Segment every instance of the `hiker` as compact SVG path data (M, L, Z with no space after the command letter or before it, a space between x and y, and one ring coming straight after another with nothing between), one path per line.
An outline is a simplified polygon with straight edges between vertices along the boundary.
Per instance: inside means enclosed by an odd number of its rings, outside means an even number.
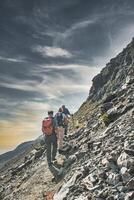
M47 161L49 166L51 166L53 161L55 161L55 159L57 151L57 138L56 134L57 130L57 122L55 118L53 116L53 111L48 111L48 117L43 120L42 125L42 131L45 137L46 148L47 152L46 151L47 157Z
M69 118L71 115L69 111L65 106L66 105L62 105L62 113L64 113L66 117L66 121L64 125L64 130L65 128L64 133L66 137L68 129Z
M55 116L57 123L58 127L57 132L57 136L58 142L57 140L58 146L58 152L61 153L62 153L63 145L64 132L64 128L66 116L65 115L62 111L62 108L59 108L59 109Z

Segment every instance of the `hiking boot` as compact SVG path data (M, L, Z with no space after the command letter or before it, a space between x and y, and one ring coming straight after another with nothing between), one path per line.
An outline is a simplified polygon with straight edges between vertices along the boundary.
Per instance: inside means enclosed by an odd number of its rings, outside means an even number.
M52 164L54 163L50 162L48 164L49 167L53 165Z
M58 176L60 179L63 174L63 168L62 166L59 170L58 175Z
M58 151L59 154L62 154L63 152L60 148Z
M63 175L63 168L60 168L58 174L57 175L53 177L51 181L57 183L62 179Z

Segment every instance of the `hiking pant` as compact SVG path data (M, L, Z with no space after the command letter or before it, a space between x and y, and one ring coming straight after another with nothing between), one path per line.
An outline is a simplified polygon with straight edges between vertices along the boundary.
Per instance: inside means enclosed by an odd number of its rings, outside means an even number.
M64 129L61 125L59 128L58 126L57 140L58 138L58 149L62 149L63 147L63 143L64 133Z
M56 156L57 150L57 138L56 134L53 134L49 136L47 134L45 137L46 151L48 165L50 165L52 160L54 160Z

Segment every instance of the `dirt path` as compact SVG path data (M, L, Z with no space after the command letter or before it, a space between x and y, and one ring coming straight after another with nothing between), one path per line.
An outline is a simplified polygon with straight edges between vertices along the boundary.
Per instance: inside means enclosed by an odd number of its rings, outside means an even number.
M57 185L55 182L52 182L52 178L53 176L50 171L46 162L47 161L43 161L35 168L37 168L33 174L28 180L24 182L17 188L17 185L15 188L12 193L4 198L4 200L42 200L51 200L50 196L51 196L52 193L55 193L60 186L61 184L61 182L60 181ZM45 195L47 195L48 193L49 198L47 197L46 199Z

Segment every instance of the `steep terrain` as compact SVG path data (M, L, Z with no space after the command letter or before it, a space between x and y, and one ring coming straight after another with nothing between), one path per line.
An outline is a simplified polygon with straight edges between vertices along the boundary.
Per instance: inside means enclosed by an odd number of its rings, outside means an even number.
M75 114L70 125L70 132L68 137L64 142L64 155L57 155L57 159L58 161L56 167L60 173L60 179L56 179L52 183L52 169L48 169L45 158L45 146L43 145L36 147L36 144L32 150L18 160L11 160L8 164L8 166L2 168L0 180L1 184L1 192L0 190L1 199L8 200L35 199L44 200L42 199L51 200L105 200L130 200L134 199L134 38L131 43L116 57L111 60L93 80L93 83L89 93L89 97ZM77 130L74 124L77 120L78 122Z

